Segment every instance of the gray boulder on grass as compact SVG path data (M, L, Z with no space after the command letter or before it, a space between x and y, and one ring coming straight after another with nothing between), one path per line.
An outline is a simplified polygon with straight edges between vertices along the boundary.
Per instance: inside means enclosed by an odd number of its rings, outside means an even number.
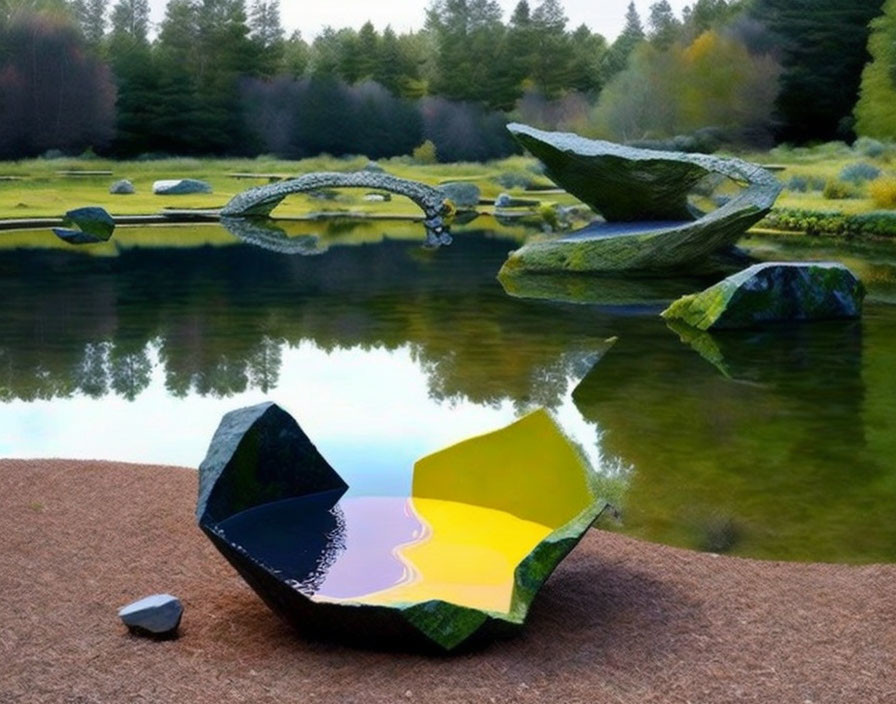
M122 621L133 634L162 638L175 635L180 623L183 612L183 607L179 599L168 594L157 594L140 600L121 608L118 613Z
M444 197L451 200L458 209L467 209L477 207L480 197L480 189L476 184L467 182L451 182L438 186L438 190L442 193Z
M865 289L859 279L841 263L789 263L773 262L757 264L727 278L702 292L685 296L672 303L661 315L668 320L680 321L700 330L714 330L756 327L766 323L834 319L860 318Z
M135 193L135 189L132 183L127 178L116 182L110 186L109 193L115 195L127 195Z
M204 181L193 179L170 179L155 181L153 185L153 193L159 195L182 195L204 193L213 193L212 185Z

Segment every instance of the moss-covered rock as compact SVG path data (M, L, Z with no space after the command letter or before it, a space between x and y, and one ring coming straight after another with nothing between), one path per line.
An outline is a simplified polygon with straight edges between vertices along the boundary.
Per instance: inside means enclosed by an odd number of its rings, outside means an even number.
M699 293L685 296L676 301L661 314L665 319L680 321L700 330L713 330L746 328L777 322L856 318L860 316L865 290L863 285L851 271L840 263L779 263L772 262L754 265Z

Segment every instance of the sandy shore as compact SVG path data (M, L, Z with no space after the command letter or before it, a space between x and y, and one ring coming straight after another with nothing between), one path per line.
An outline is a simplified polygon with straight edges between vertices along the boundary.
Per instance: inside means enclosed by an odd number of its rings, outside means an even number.
M861 567L760 562L713 556L653 545L594 530L554 574L535 606L523 635L476 652L445 658L361 651L303 640L280 622L241 581L193 524L196 476L192 470L95 462L1 460L0 479L0 701L78 704L140 702L189 704L207 702L555 702L562 704L617 702L659 702L896 703L896 565ZM118 606L160 590L178 595L186 606L181 639L154 643L128 634L115 615Z

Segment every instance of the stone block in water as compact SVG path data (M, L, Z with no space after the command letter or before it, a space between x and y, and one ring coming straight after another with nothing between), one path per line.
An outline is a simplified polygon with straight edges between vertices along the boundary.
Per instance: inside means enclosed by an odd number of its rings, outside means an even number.
M53 232L61 239L71 244L92 244L109 241L115 229L115 221L107 211L100 207L91 206L68 211L63 218L65 228L54 228ZM73 226L79 228L73 230Z
M699 330L718 330L755 327L770 323L857 318L861 316L865 288L856 276L841 263L803 263L771 262L757 264L727 278L702 292L685 296L672 303L662 314L667 320L680 321Z

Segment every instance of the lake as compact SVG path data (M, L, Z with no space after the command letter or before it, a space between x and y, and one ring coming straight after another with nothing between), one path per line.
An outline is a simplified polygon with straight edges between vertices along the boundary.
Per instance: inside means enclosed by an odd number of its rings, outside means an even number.
M292 256L245 244L217 226L120 229L111 243L85 249L65 246L49 232L0 232L0 456L80 458L197 466L223 413L270 399L291 413L351 488L348 497L407 497L414 461L450 444L506 425L529 409L546 406L589 459L621 518L601 525L639 538L701 550L768 559L861 562L896 562L896 353L896 250L804 238L749 238L741 244L759 259L834 259L848 264L869 286L865 319L700 336L672 329L657 315L671 299L713 283L720 276L670 280L549 277L501 283L495 274L523 235L485 220L489 228L460 228L451 247L425 251L414 224L301 225L320 234L313 256Z

